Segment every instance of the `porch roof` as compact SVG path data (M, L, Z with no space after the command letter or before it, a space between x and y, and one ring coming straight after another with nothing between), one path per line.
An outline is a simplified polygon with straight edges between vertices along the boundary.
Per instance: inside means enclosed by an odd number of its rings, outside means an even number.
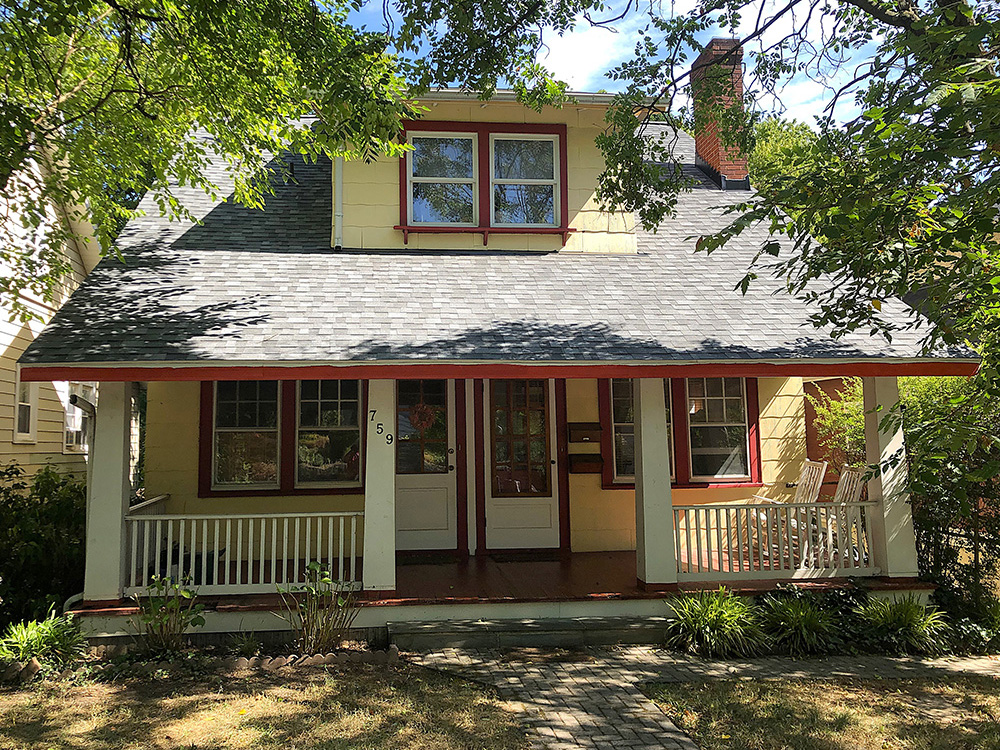
M922 353L920 331L899 331L890 343L861 330L837 340L808 322L810 307L785 292L780 281L762 274L745 296L733 289L767 234L764 228L750 231L710 256L695 252L694 237L725 226L724 205L746 198L746 193L721 191L692 164L685 166L695 188L679 197L676 215L653 233L637 230L637 254L574 254L478 250L466 252L331 250L332 206L331 163L294 160L294 183L278 186L263 212L213 200L199 191L181 188L176 191L201 224L163 220L148 195L141 206L148 214L131 222L118 241L124 259L105 258L22 356L23 379L165 379L226 377L227 368L296 367L364 366L367 373L382 368L440 367L456 373L477 368L596 367L667 373L678 367L762 369L813 374L878 374L884 367L901 374L962 374L974 371L977 361L967 352ZM914 314L905 304L889 301L884 306L901 323ZM212 166L218 185L232 185L222 164ZM694 152L685 135L680 144L681 154Z

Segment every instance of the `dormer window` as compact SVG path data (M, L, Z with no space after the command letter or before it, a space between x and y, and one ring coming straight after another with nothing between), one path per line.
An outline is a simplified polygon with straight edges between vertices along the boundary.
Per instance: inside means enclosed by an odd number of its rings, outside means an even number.
M557 172L557 140L554 136L518 137L493 136L492 141L492 224L497 227L503 225L528 227L537 226L554 226L558 215L557 206L558 185Z
M491 233L518 234L562 234L564 244L570 232L566 207L566 126L489 123L452 123L419 121L407 124L407 142L413 147L401 161L400 223L396 228L403 231L405 242L410 232L451 233L480 233L486 245Z
M472 135L445 135L429 134L411 137L410 142L413 148L410 159L409 193L410 215L414 223L472 226L477 224L476 197L476 137Z

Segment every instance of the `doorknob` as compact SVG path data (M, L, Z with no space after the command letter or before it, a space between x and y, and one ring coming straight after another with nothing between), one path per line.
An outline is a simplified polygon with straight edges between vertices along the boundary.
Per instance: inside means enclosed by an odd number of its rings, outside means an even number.
M455 469L454 465L450 465L449 463L448 467L448 471L451 472L455 470Z

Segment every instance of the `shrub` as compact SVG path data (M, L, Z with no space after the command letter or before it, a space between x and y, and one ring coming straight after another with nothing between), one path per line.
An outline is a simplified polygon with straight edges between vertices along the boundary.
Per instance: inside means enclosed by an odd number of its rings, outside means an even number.
M236 656L250 658L258 655L262 649L262 645L253 632L241 632L232 636L229 642L229 651Z
M35 657L41 662L61 666L70 664L81 658L86 651L88 643L70 614L56 616L54 610L50 610L47 617L40 621L26 621L10 625L0 640L0 660L17 661L27 661Z
M834 652L840 650L841 640L834 614L822 607L815 597L787 597L769 596L763 600L762 606L764 627L775 647L794 656L802 656Z
M950 651L957 654L981 654L990 653L1000 646L1000 631L976 622L968 618L963 618L957 621L950 623L947 629L947 643Z
M872 598L858 609L858 613L864 629L863 633L874 650L891 653L935 653L943 650L944 638L947 633L947 624L942 612L934 608L924 606L913 594L891 599Z
M145 596L134 596L139 611L134 621L134 627L142 638L147 649L156 652L175 652L181 650L185 644L185 635L190 628L204 626L205 620L202 614L204 606L196 603L196 593L187 587L191 579L186 579L178 583L171 579L153 576Z
M355 593L349 584L333 580L328 570L315 561L307 566L305 584L287 589L277 588L287 613L286 620L295 632L298 647L306 654L325 653L340 647L359 612L359 604Z
M668 616L667 633L667 645L707 657L749 656L759 652L765 647L767 639L761 627L758 611L749 599L734 595L723 587L718 590L673 598L669 603L674 612Z
M30 479L26 478L23 469L15 463L0 467L0 628L10 623L43 618L52 607L60 608L67 598L81 591L83 586L86 492L84 482L49 467L41 469Z

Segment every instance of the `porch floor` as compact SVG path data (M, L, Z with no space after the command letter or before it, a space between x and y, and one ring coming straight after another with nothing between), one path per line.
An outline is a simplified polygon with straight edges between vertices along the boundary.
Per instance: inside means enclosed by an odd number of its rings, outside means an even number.
M715 589L723 585L736 593L755 594L773 590L780 580L691 582L670 585L644 586L636 578L636 556L634 551L564 553L555 550L538 552L502 552L465 558L429 553L399 553L396 570L397 588L392 593L365 592L365 606L549 602L654 599L673 593ZM281 609L281 602L276 594L236 594L215 596L200 596L199 601L215 611L248 611ZM133 601L116 602L83 602L73 609L81 615L122 615L136 611ZM924 590L934 586L911 578L867 578L866 585L873 590ZM796 585L819 590L851 586L849 578L796 580Z

